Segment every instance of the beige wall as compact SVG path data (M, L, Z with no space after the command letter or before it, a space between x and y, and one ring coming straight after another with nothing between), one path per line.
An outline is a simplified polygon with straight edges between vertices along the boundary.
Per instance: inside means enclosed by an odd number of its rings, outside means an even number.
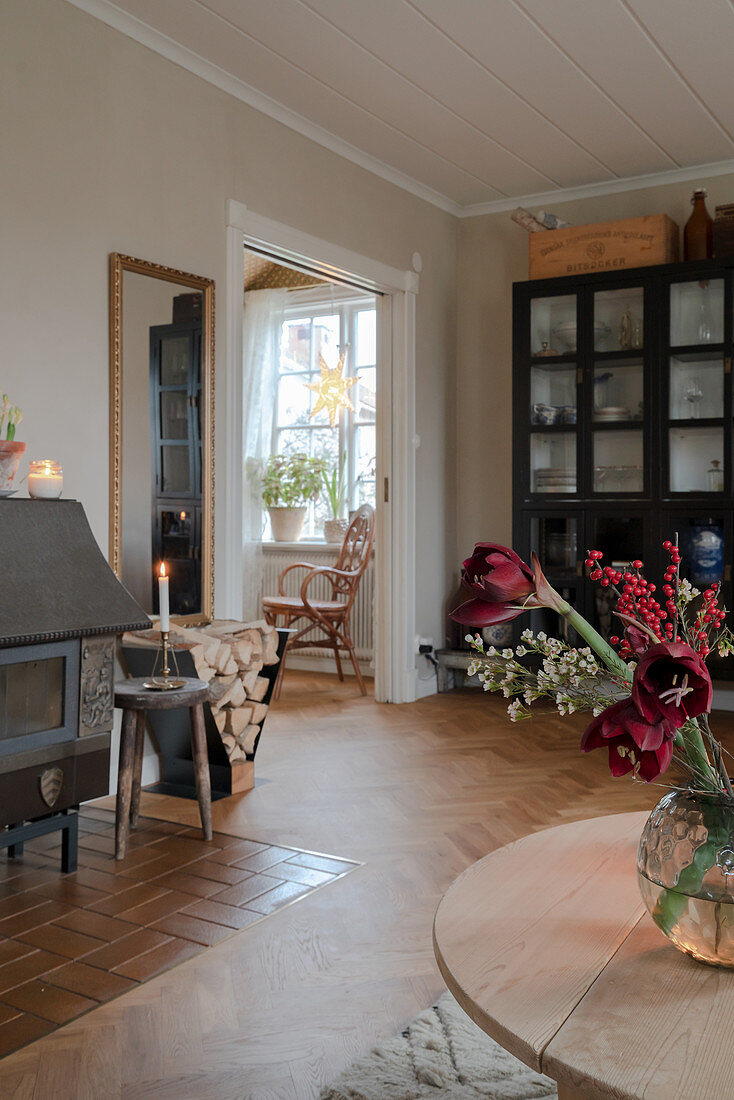
M461 220L459 228L457 346L457 563L470 552L476 539L510 543L512 534L511 468L512 458L511 410L512 406L511 364L512 360L512 283L528 279L527 233L511 221L509 212ZM666 213L682 228L690 213L690 197L696 181L570 202L548 204L550 209L575 225L620 218ZM722 176L699 182L709 190L708 207L712 215L716 204L734 200L734 176Z
M0 44L0 75L2 174L0 288L4 319L1 384L23 408L27 457L51 455L63 462L66 494L82 500L101 546L107 542L107 254L115 250L215 278L220 306L225 292L225 200L237 199L256 212L401 269L410 269L414 250L423 254L423 269L417 307L417 430L422 440L418 456L417 631L440 638L442 621L440 610L454 548L454 318L456 220L291 131L60 0L4 0ZM217 329L217 363L225 364L221 307ZM224 379L220 368L217 387L221 409Z

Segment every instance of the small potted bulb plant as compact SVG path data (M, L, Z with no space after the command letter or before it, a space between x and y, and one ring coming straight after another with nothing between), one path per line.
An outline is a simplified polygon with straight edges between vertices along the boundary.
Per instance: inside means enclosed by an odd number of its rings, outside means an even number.
M0 492L6 495L13 491L12 483L19 466L21 458L26 448L26 444L15 439L16 430L22 419L22 414L19 407L11 404L7 394L3 394L0 406ZM1 437L5 429L5 439Z
M346 494L346 481L345 477L346 459L346 452L342 452L338 462L331 470L324 470L322 477L332 516L324 522L324 537L326 542L332 544L342 544L349 523L348 519L342 517Z
M263 479L262 498L269 512L273 537L276 542L296 542L300 537L309 501L316 500L320 492L325 464L323 459L312 458L302 453L288 455L272 455L268 462Z

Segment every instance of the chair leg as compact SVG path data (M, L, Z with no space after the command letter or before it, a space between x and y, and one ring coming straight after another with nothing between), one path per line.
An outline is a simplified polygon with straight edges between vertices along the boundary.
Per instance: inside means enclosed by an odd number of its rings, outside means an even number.
M116 810L115 856L118 861L125 857L128 837L133 778L133 770L135 750L135 734L137 719L136 710L124 709L123 714L120 745Z
M192 745L197 795L204 838L207 842L212 840L211 786L204 717L202 703L190 708Z
M271 699L272 702L276 702L280 699L280 694L285 668L286 659L288 651L288 641L286 641L277 672Z
M345 642L360 690L363 696L367 696L367 690L361 672L352 641L349 635L344 633Z
M145 711L138 710L135 732L135 750L133 768L133 780L130 811L130 828L136 828L138 820L141 792L142 763L143 757L145 726Z
M334 637L333 649L337 671L339 681L344 682L344 676L339 650L339 645L338 640Z

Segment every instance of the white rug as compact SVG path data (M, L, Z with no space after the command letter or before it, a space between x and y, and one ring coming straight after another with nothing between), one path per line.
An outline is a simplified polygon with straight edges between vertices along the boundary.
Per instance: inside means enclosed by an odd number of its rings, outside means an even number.
M320 1100L457 1100L552 1100L558 1096L555 1082L529 1069L490 1038L464 1013L449 992L442 995L438 1003L415 1017L402 1034L373 1049L371 1053L351 1066L330 1086L321 1091Z

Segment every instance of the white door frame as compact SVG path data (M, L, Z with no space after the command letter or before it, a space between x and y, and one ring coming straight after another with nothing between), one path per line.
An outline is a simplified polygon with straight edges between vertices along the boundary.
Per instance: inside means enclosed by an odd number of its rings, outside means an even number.
M224 471L217 484L218 543L216 561L215 609L218 617L241 617L243 520L242 355L243 247L255 248L332 280L356 285L378 294L378 331L380 340L377 397L377 506L375 640L375 699L387 702L415 701L417 689L414 649L415 629L415 374L415 299L420 284L416 271L402 271L257 214L236 200L228 200L226 213L227 259L224 305L226 334L223 426L224 444L218 455Z

